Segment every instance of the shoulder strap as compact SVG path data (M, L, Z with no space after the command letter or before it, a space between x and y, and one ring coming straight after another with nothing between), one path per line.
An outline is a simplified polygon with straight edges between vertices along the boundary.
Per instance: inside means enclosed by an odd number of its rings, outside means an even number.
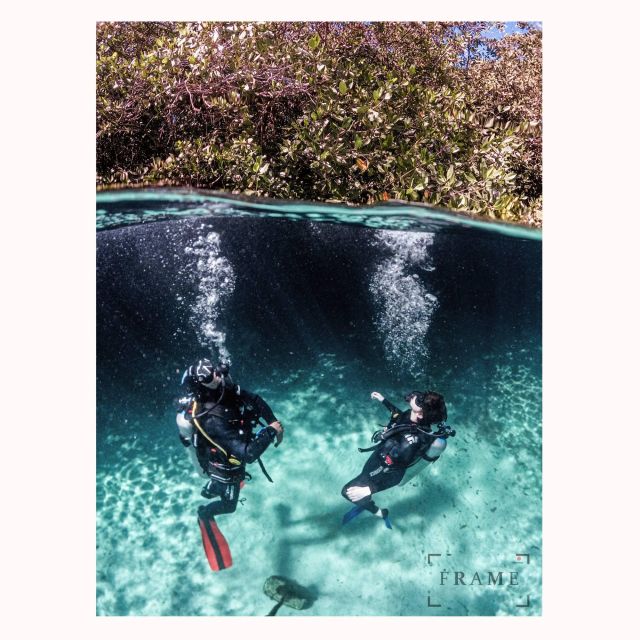
M218 449L228 458L230 458L226 450L213 440L211 438L201 426L197 417L197 403L198 402L194 401L192 411L192 419L195 425L203 437L214 446Z

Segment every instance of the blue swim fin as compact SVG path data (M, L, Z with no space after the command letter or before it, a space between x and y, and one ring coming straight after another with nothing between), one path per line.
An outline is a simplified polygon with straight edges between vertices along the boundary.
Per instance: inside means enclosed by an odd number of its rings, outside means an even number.
M359 515L364 511L363 507L356 505L344 515L342 521L343 526L348 523Z
M388 514L388 510L387 509L383 509L382 511L382 515L385 525L388 529L392 529L392 525Z

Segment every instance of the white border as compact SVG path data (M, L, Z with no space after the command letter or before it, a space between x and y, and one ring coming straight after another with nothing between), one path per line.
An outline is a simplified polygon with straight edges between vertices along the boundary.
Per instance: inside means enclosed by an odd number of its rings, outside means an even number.
M174 639L177 633L275 633L287 636L316 629L347 635L390 638L400 633L446 637L536 638L550 631L593 637L631 623L635 546L627 513L637 502L627 470L632 469L638 452L634 424L637 342L631 339L638 327L635 246L637 223L626 214L637 207L634 196L637 139L633 138L637 108L633 92L633 14L615 2L616 14L601 15L586 5L564 10L558 2L447 3L436 7L396 1L380 8L368 3L283 4L248 2L228 7L201 2L116 2L89 11L71 3L35 3L5 12L3 105L4 143L3 272L6 280L4 314L6 413L3 471L5 544L6 623L27 637L61 632L98 638L139 637L139 633ZM527 19L544 21L544 188L544 603L542 619L390 618L274 619L270 628L263 619L95 619L94 489L95 467L95 372L94 79L95 20L153 18L169 19L216 18L343 19ZM610 427L616 436L602 436Z

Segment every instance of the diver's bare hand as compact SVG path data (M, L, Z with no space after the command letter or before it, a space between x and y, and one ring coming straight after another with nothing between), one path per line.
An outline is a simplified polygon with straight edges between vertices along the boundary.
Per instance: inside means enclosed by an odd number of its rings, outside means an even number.
M276 430L276 446L280 444L281 443L283 439L284 429L281 424L280 421L274 421L273 423L269 424L269 426Z
M375 391L371 393L371 398L375 400L377 400L381 402L385 399L384 398L379 392Z

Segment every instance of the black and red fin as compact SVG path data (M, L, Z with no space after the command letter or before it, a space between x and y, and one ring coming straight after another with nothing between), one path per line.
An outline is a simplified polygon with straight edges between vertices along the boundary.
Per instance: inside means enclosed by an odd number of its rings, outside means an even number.
M198 519L205 553L212 571L219 571L232 567L232 560L230 550L227 541L218 527L213 517L199 514Z

